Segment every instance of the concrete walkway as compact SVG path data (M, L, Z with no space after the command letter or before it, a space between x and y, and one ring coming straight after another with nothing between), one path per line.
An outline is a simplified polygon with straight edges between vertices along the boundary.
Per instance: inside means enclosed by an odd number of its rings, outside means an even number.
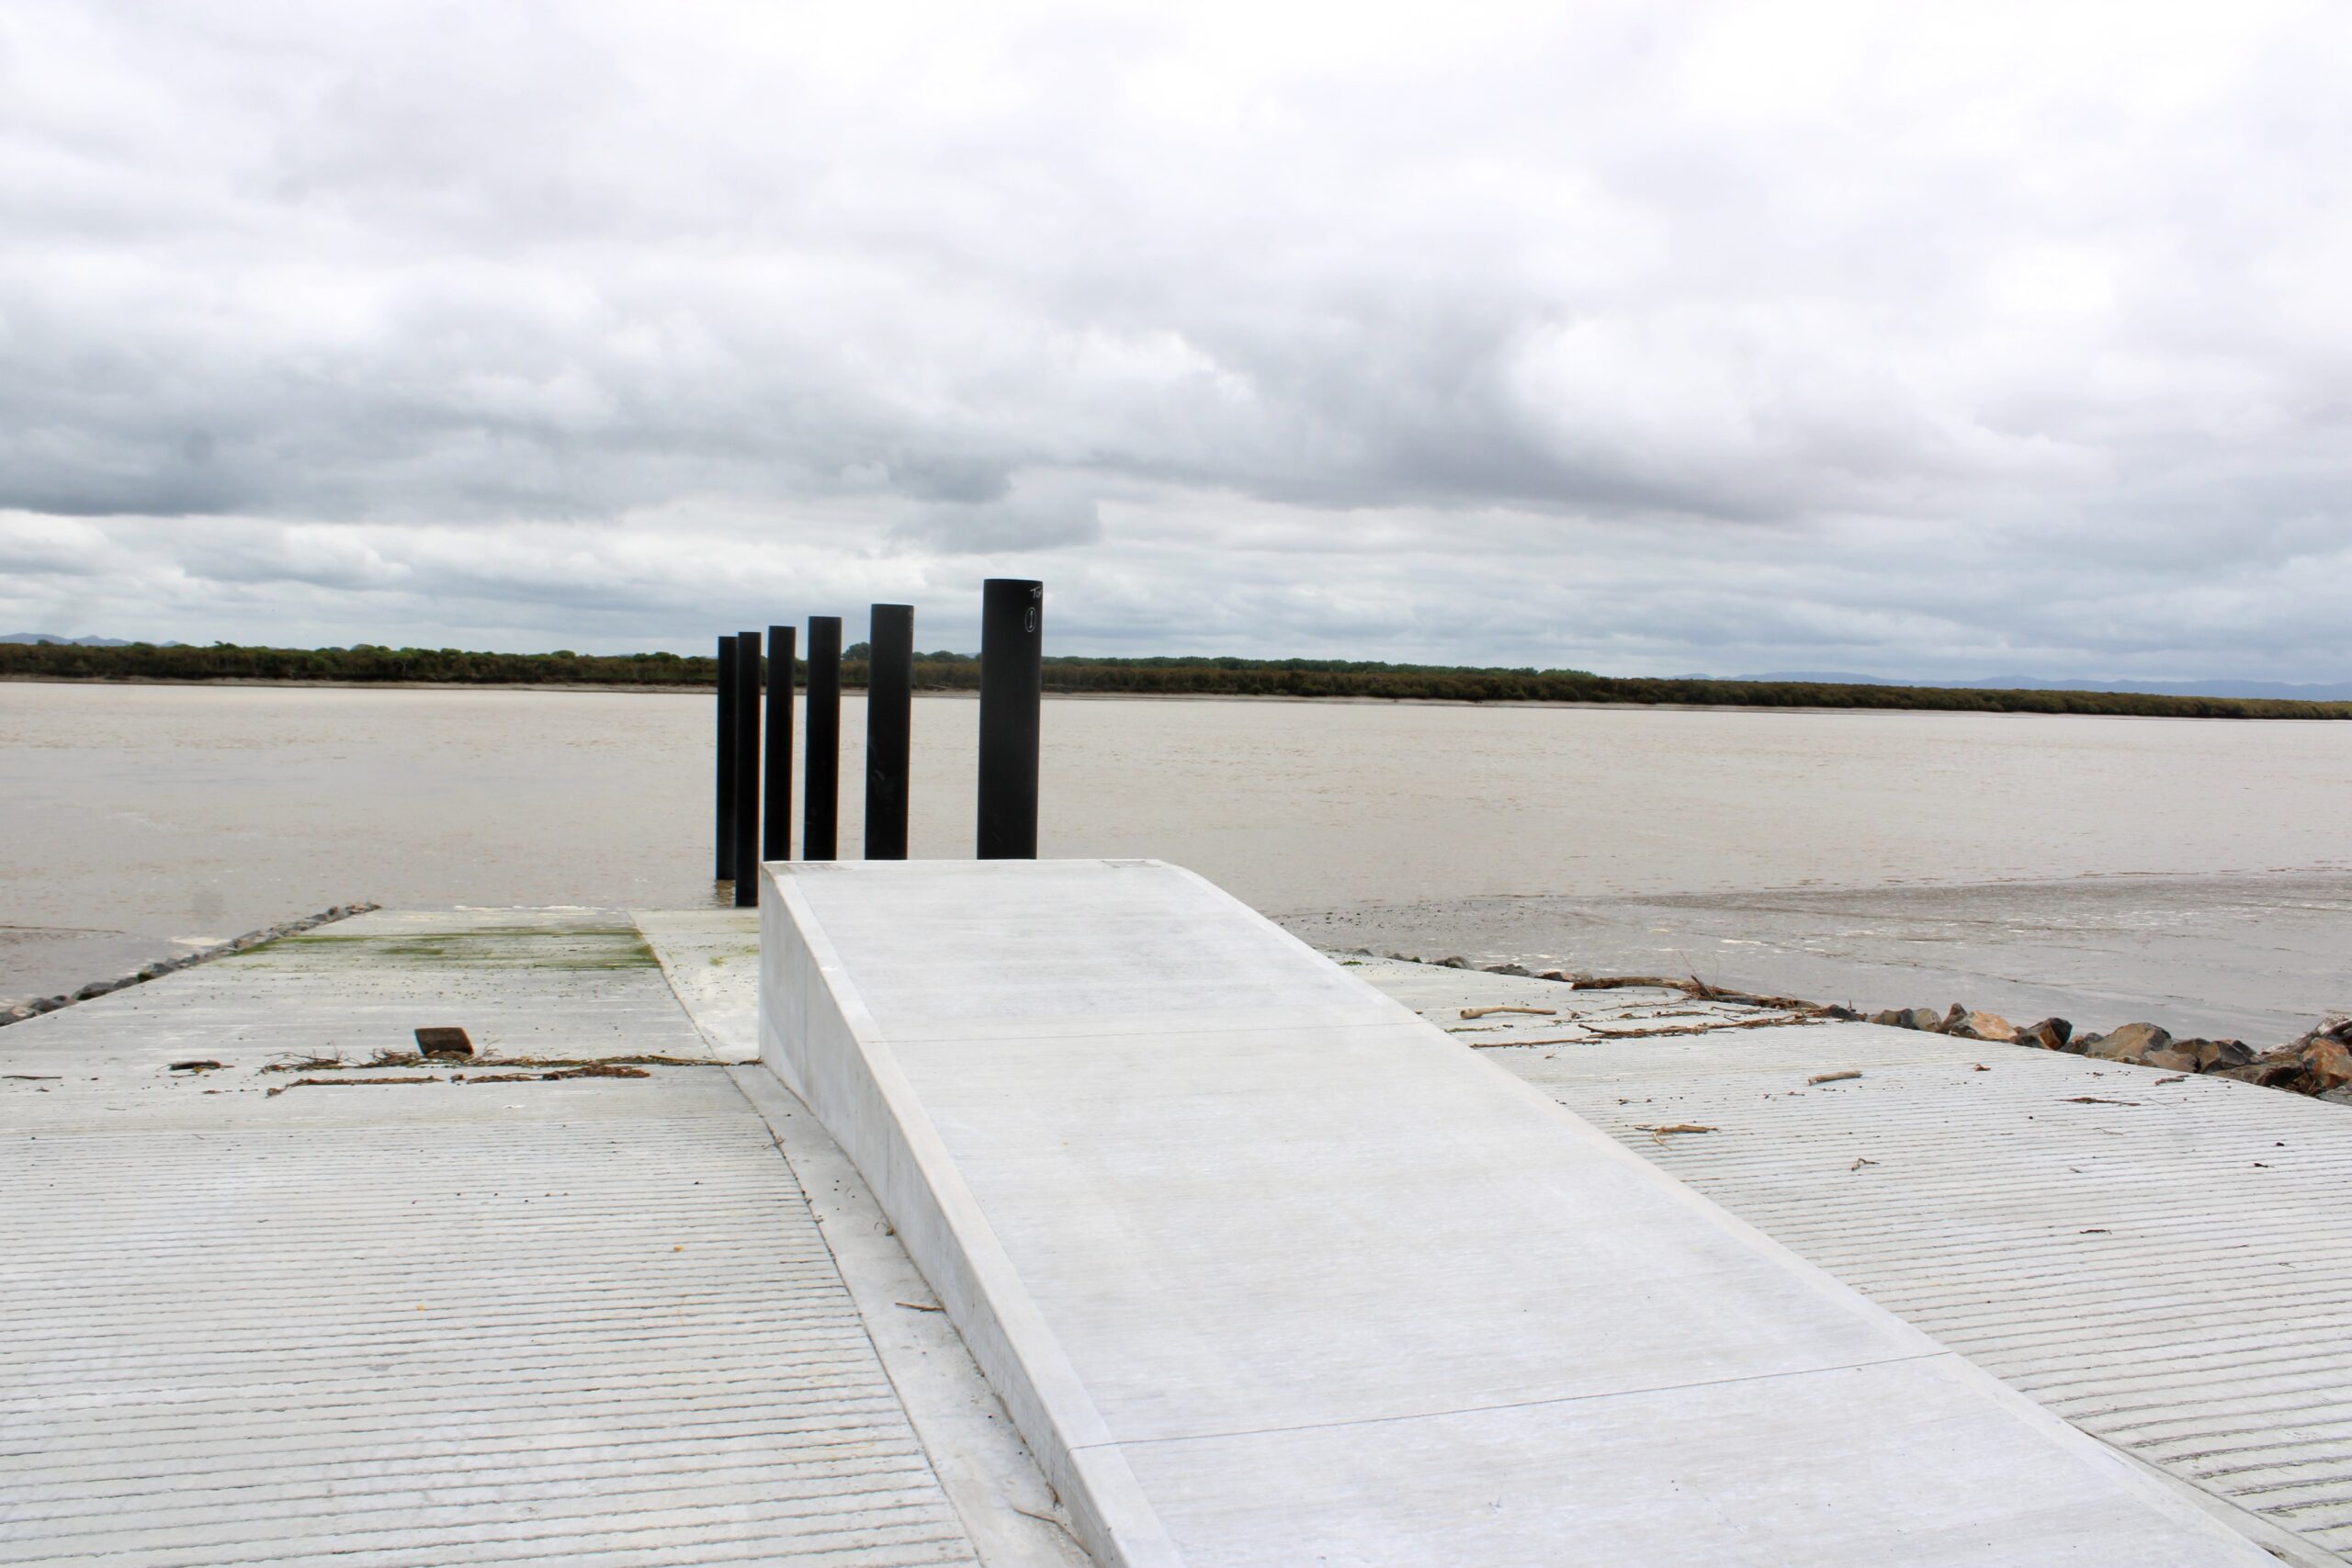
M841 1181L839 1153L759 1068L731 1069L682 1006L636 924L619 912L581 910L368 916L0 1031L0 1210L9 1220L0 1274L0 1561L12 1564L646 1565L747 1563L1069 1565L1077 1562L1046 1489L877 1215ZM657 1055L639 1077L537 1077L565 1066L353 1069L379 1052L409 1052L419 1024L464 1026L484 1055L561 1062ZM716 973L715 953L684 931L677 959Z
M1195 876L1149 861L767 866L763 915L763 1052L852 1154L1104 1563L1239 1565L1621 1562L2250 1565L2272 1560L2165 1481L2055 1419L1938 1344L1691 1193Z

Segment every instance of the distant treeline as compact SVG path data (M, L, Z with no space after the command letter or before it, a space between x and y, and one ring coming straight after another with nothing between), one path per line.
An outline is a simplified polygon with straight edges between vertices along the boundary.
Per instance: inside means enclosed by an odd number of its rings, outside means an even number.
M2217 717L2352 719L2352 704L2092 692L1987 690L1830 683L1607 677L1573 670L1447 667L1340 660L1169 657L1128 658L1074 656L1045 660L1045 688L1057 693L1148 695L1213 695L1832 707ZM713 657L657 653L626 655L515 654L357 645L347 649L288 649L215 644L209 646L0 644L0 677L117 681L294 681L677 687L711 686L717 673ZM973 655L943 650L917 655L916 685L933 691L977 689L979 665ZM843 683L861 688L865 681L865 644L844 649Z

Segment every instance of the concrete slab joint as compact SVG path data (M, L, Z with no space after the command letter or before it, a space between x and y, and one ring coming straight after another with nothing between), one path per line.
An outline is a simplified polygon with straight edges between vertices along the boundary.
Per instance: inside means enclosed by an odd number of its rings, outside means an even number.
M1102 1562L1132 1565L1679 1563L2224 1565L2272 1560L2155 1479L1747 1226L1190 873L1155 862L770 863L762 905L760 1053L854 1160Z

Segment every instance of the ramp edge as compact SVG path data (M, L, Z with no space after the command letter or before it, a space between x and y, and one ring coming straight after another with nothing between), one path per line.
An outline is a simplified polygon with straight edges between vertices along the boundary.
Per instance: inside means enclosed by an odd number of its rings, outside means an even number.
M854 1160L1046 1474L1088 1549L1101 1562L1119 1568L1182 1568L1182 1560L946 1151L794 877L763 864L760 1059L806 1102Z

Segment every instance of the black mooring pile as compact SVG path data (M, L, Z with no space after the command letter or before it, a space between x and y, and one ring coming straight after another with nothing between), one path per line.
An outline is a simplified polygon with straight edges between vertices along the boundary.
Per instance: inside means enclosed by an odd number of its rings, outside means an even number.
M791 823L795 685L803 683L800 859L837 858L840 776L842 619L811 615L807 624L804 674L794 626L771 624L764 638L750 630L718 639L715 878L731 884L737 907L757 905L760 861L793 859ZM976 855L985 860L1036 857L1042 670L1043 584L1035 581L990 579L983 589ZM911 759L914 608L904 604L871 605L867 664L864 856L869 860L903 860L908 856Z

